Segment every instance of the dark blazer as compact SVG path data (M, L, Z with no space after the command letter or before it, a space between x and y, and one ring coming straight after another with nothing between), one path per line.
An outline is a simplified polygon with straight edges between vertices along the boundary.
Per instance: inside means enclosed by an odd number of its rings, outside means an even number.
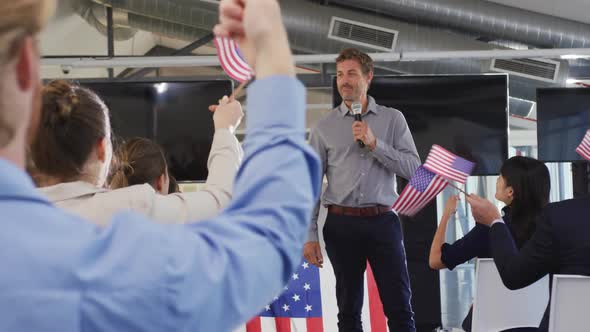
M504 223L496 223L491 227L490 236L491 253L504 284L510 289L518 289L528 286L548 274L569 274L590 276L590 195L586 197L550 204L538 220L536 230L531 238L519 252L508 228ZM539 331L548 331L548 307L540 325Z
M445 265L447 269L452 270L457 266L466 262L476 257L479 258L489 258L491 257L489 241L490 228L485 225L477 224L470 231L461 238L457 240L452 244L444 243L441 248L441 260ZM510 227L510 207L505 207L502 209L504 222Z

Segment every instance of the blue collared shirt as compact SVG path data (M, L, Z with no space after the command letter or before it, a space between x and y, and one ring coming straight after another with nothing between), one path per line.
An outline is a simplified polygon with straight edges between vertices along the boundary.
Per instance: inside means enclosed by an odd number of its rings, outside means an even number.
M152 222L136 214L126 213L116 216L108 228L101 229L54 207L37 193L29 177L21 170L0 159L0 218L2 225L0 236L0 259L2 266L0 277L0 331L229 331L256 314L281 291L301 258L301 252L312 210L320 191L320 167L318 158L305 141L305 91L303 86L293 78L276 76L257 81L250 87L244 161L235 181L234 199L228 208L216 218L190 225L163 225Z

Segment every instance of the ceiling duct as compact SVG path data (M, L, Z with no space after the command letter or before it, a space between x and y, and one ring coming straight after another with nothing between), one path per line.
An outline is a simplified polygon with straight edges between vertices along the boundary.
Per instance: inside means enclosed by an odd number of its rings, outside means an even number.
M131 13L150 18L195 28L204 29L210 31L218 21L217 5L198 0L143 0L139 1L135 0L92 0L96 3L100 4Z
M90 25L106 37L107 35L107 28L106 9L105 7L92 2L88 0L82 0L77 2L73 3L73 9ZM113 15L115 26L113 30L114 34L114 39L117 41L124 41L133 38L137 32L137 30L131 28L126 24L127 18L127 13L120 11L114 11ZM125 22L121 26L121 22Z
M368 52L382 52L385 48L398 52L421 51L448 51L501 49L502 47L470 39L460 35L429 27L404 22L337 7L322 6L309 1L297 0L281 0L280 4L291 45L295 50L306 53L337 53L345 47L358 47ZM131 17L142 17L146 20L150 19L209 32L218 21L217 6L203 1L181 0L93 0L96 2L129 13L131 25ZM437 61L378 63L378 67L402 74L469 74L491 72L492 60L454 59L446 59ZM553 86L565 82L568 68L567 63L562 61L555 75L554 82L512 75L510 81L510 95L523 99L535 100L535 87ZM179 34L177 38L186 38Z
M413 22L418 22L478 33L484 36L512 40L539 47L562 48L583 48L590 47L590 25L578 22L480 0L329 0L332 3L344 5L390 16Z
M510 97L510 113L517 116L524 118L528 118L530 117L534 107L535 107L536 103L528 100L519 99L519 98Z
M349 20L333 16L329 29L328 38L343 41L360 46L367 47L387 52L393 52L395 49L398 31L387 29L377 26Z
M281 4L284 18L292 47L300 51L308 53L336 53L345 47L355 46L369 52L381 52L380 48L370 45L358 46L358 40L342 38L336 40L329 38L334 19L343 20L358 25L367 25L387 31L396 31L394 52L464 50L481 50L504 49L503 47L473 40L457 34L436 29L336 7L322 6L307 1L283 0ZM397 62L377 63L378 67L388 69L398 73L407 74L467 74L484 73L494 71L507 72L500 67L492 69L492 59L486 60L462 59L448 59L435 61ZM553 81L531 75L526 77L513 74L510 79L510 94L522 99L535 100L536 96L536 87L563 85L568 75L568 66L566 61L558 61L560 67L554 72Z
M129 13L129 26L138 29L169 37L187 41L194 41L199 39L210 33L209 31L185 25L149 17Z
M558 76L560 64L561 62L543 59L493 59L490 70L495 71L503 72L523 77L554 83L558 82Z
M153 17L141 15L121 9L115 6L113 10L114 36L116 41L124 41L133 38L138 30L146 31L165 36L192 41L196 40L210 33L204 30L170 21L163 20ZM92 26L103 35L107 36L107 20L106 7L100 1L80 0L73 4L74 10Z

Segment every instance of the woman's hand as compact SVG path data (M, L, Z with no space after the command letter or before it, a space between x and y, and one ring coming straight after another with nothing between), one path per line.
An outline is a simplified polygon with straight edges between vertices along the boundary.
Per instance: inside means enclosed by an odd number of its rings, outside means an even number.
M450 197L449 198L444 207L443 212L445 215L450 216L456 213L457 207L457 205L460 200L460 199L459 195L454 195Z

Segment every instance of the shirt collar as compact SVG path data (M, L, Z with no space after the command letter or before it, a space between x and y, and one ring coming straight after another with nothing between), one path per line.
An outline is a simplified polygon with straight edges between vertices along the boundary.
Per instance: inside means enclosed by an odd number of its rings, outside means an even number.
M60 184L39 188L39 191L52 202L56 202L93 195L99 193L109 191L106 189L97 187L90 183L82 181L77 181L73 182L61 183Z
M10 162L0 158L0 200L6 199L27 200L31 200L49 204L49 202L43 196L38 193L32 180L27 173Z
M377 114L379 111L377 107L377 105L373 97L369 96L367 96L368 104L368 109L367 113L371 112L375 114ZM343 100L342 102L338 108L339 111L342 116L343 117L344 117L350 114L350 111L344 102Z

